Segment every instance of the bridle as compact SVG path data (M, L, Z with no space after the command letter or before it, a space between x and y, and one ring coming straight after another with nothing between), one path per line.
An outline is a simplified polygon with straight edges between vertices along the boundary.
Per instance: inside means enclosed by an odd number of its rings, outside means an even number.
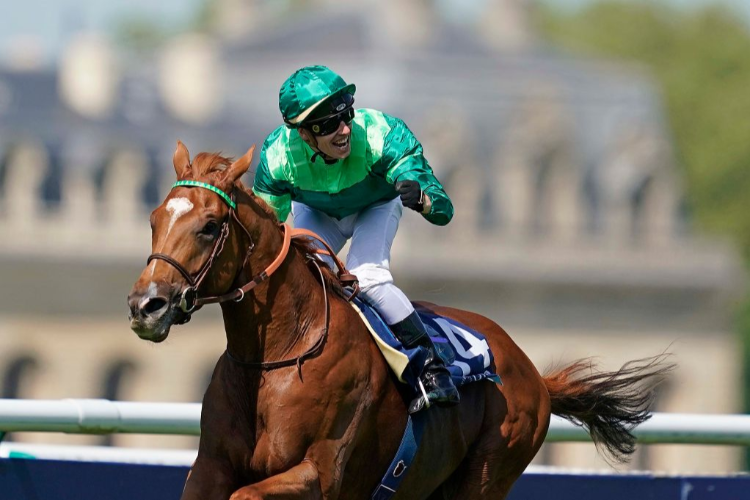
M162 260L173 266L185 278L189 285L184 289L180 298L180 308L186 315L175 324L182 324L189 321L192 313L205 304L218 303L230 301L241 302L246 294L265 281L280 267L288 255L292 239L301 238L311 238L319 241L326 249L316 248L315 252L331 257L338 268L337 276L342 286L351 288L352 292L348 300L353 299L359 291L358 281L355 275L349 273L336 254L325 241L312 231L301 229L292 229L285 223L278 224L283 234L283 243L275 259L261 272L257 274L246 284L224 294L213 296L199 296L199 289L214 263L222 251L228 238L232 220L247 234L249 242L245 257L232 283L236 281L246 264L255 247L255 243L249 231L239 219L237 213L237 207L232 191L232 197L211 184L192 180L183 180L175 183L172 187L198 187L210 190L220 196L229 208L229 212L221 227L219 235L208 258L194 276L186 268L171 256L161 253L152 253L147 260L147 265L154 260ZM317 266L323 287L326 317L323 335L314 346L300 357L277 362L247 362L239 360L226 351L228 358L242 365L265 370L269 370L286 366L296 365L300 368L305 359L314 355L322 348L328 335L329 313L327 292L322 272L315 258L310 259Z
M246 234L250 242L245 259L237 274L241 272L255 246L252 236L242 223L238 219L236 213L236 204L233 198L211 184L188 180L176 182L171 188L183 186L190 187L201 187L215 192L220 195L229 208L229 212L226 218L222 223L219 235L208 258L194 276L184 266L171 256L161 253L152 253L147 260L147 266L154 260L163 260L171 265L185 278L189 285L183 290L180 300L180 308L187 315L179 324L189 321L191 313L204 304L215 302L222 302L229 299L223 299L224 296L208 297L198 297L198 290L213 264L222 251L229 235L230 222L234 219ZM244 291L237 301L241 301L244 296Z

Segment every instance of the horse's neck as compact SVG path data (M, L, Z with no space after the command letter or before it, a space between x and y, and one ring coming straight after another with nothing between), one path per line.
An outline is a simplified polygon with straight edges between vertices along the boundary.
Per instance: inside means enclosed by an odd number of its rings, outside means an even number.
M305 335L309 329L322 329L325 325L325 311L322 285L308 269L304 258L292 247L284 262L272 276L258 286L239 303L227 302L222 304L228 347L232 355L246 361L276 361L299 355L315 342L317 335ZM249 281L278 255L282 244L282 236L272 221L264 221L270 226L262 231L251 264L240 279L242 285Z

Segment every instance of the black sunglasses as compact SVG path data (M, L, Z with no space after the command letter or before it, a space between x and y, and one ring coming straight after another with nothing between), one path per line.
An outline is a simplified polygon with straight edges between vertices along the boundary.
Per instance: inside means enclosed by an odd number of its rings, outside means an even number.
M347 125L350 125L354 118L355 114L354 108L350 106L345 109L337 113L304 123L303 126L317 136L323 136L328 135L336 131L342 121Z

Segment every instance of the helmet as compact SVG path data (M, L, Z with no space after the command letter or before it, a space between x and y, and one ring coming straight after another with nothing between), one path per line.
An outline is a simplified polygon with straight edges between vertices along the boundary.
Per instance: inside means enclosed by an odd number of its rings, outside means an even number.
M279 94L279 107L284 121L288 126L296 128L312 114L318 108L331 97L343 94L354 95L357 87L353 84L348 84L337 74L325 66L316 65L314 66L307 66L297 70L282 84ZM324 109L319 109L317 115ZM329 114L329 111L322 114Z

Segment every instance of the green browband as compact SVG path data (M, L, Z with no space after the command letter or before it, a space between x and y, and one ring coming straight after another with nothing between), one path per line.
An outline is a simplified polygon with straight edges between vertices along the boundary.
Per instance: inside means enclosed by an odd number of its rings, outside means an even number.
M210 184L202 182L191 180L183 180L175 183L172 187L173 188L181 186L194 187L201 187L209 190L214 192L220 196L226 202L228 206L235 210L236 210L236 204L226 193L214 186Z

